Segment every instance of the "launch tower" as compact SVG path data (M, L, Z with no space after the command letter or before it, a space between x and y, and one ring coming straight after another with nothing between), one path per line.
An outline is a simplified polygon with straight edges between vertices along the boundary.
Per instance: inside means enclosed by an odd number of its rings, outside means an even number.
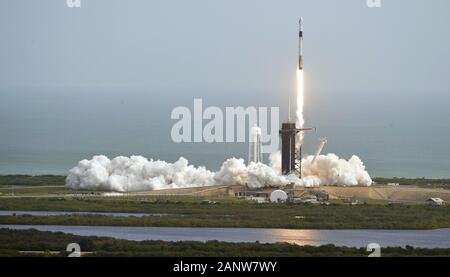
M282 124L282 129L279 131L281 138L282 172L283 175L287 175L294 174L301 178L301 158L302 160L301 150L302 146L300 145L296 150L296 138L298 133L304 131L310 130L314 130L314 128L296 128L296 123L287 122Z

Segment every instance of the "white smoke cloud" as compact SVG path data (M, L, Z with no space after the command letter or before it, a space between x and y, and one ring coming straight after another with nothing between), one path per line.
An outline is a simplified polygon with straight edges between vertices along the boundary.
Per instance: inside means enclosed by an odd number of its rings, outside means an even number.
M124 157L117 157L111 160L104 156L95 156L90 160L81 160L78 165L70 170L66 180L66 186L75 189L87 189L124 192L129 191L138 191L155 190L171 188L209 186L214 184L214 174L203 167L196 167L189 165L187 160L181 157L174 163L169 163L162 161L152 161L140 156Z
M281 166L281 152L279 151L278 151L271 153L269 156L269 164L271 168L275 170L278 174L281 174L282 169Z
M366 170L362 161L356 156L352 156L349 160L341 159L334 154L330 154L326 155L318 155L313 163L314 156L308 156L302 160L302 176L306 176L301 180L300 185L309 186L331 185L342 186L354 186L358 185L363 186L370 186L372 182L371 178Z
M277 171L270 167L262 163L251 163L247 169L248 172L247 185L252 188L259 188L271 186L279 187L284 186L291 182L289 180L286 176L281 176Z
M302 176L305 176L301 180L294 176L281 176L280 171L281 156L278 152L271 155L271 167L261 163L251 163L247 167L243 159L232 158L225 161L218 172L212 172L203 167L195 167L182 157L177 161L173 163L157 160L148 160L142 156L118 157L111 160L105 156L95 156L90 160L83 160L70 170L66 180L66 187L74 189L82 189L123 192L130 191L140 191L220 185L247 185L252 188L273 187L282 187L290 183L302 186L337 185L341 186L370 185L372 181L362 162L358 157L354 156L349 160L340 159L336 155L332 154L318 156L313 164L313 156L309 156L303 159Z
M226 185L230 184L234 184L245 185L248 177L248 170L243 159L232 158L225 161L222 165L219 171L215 174L214 179L218 184Z

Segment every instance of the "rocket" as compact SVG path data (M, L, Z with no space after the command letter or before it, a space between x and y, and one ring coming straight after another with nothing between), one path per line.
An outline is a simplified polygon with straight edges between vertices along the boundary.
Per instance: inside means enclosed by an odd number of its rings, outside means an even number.
M304 29L303 22L303 17L300 17L299 24L299 60L298 64L299 66L299 70L303 70L303 27Z

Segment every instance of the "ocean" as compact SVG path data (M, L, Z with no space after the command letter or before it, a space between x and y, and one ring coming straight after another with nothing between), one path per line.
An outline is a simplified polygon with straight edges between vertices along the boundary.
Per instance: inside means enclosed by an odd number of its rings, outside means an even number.
M171 128L176 121L170 119L171 110L178 105L192 106L193 95L180 96L177 101L160 93L157 101L147 101L145 94L115 94L110 97L104 92L97 94L64 92L57 94L52 93L20 94L6 93L0 94L0 174L65 174L81 160L101 154L112 158L119 155L141 155L150 158L172 162L183 156L196 166L205 166L211 170L218 170L225 159L235 157L247 159L248 147L246 143L174 143L171 139ZM415 127L403 127L399 124L372 124L373 127L361 126L360 122L347 120L315 120L318 116L306 108L306 125L318 128L316 131L306 133L303 154L313 154L316 150L320 137L327 137L328 142L322 153L334 153L340 157L347 159L354 155L359 156L372 177L450 177L450 128L427 127L422 124ZM260 105L273 102L282 106L282 100L268 97ZM209 98L205 102L205 106L217 104L218 100ZM233 99L220 101L223 106L234 104ZM243 105L254 100L242 98ZM264 160L268 162L268 156L264 155Z
M205 165L212 170L217 170L226 158L235 157L247 158L247 145L243 143L186 143L176 144L170 142L170 137L156 139L149 129L147 134L139 134L127 136L124 132L114 136L102 136L99 140L104 142L102 146L93 136L91 143L84 143L84 139L79 144L68 147L56 144L52 147L45 144L45 137L37 130L33 130L28 134L31 138L42 139L42 143L31 143L27 145L0 145L0 174L65 174L82 159L88 159L97 154L102 154L112 158L119 155L142 155L148 158L175 161L180 155L186 158L195 165ZM379 128L345 127L337 128L329 127L327 131L329 143L324 148L323 153L334 153L343 158L349 159L353 153L361 158L371 176L398 177L450 177L450 148L447 143L450 139L450 131L446 130L438 136L434 133L424 133L419 129ZM313 133L306 137L304 149L305 154L314 153L318 135ZM269 160L265 154L265 161ZM155 127L160 131L162 128Z

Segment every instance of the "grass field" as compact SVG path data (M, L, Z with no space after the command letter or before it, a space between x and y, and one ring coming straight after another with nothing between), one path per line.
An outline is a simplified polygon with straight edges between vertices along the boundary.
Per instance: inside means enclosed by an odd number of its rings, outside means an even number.
M37 176L27 175L0 175L0 187L21 186L62 186L65 184L65 180L66 176L56 175L41 175Z
M192 242L188 241L182 242L144 241L140 242L100 237L82 237L68 234L36 231L37 230L16 230L0 229L0 256L67 256L66 247L69 243L77 242L80 246L82 252L90 252L84 256L130 256L137 257L141 256L150 257L155 256L162 257L166 256L173 257L231 257L235 256L244 257L321 257L367 257L366 248L337 247L333 245L316 246L301 246L285 243L264 244L260 243L232 243L213 241L205 242ZM393 256L397 257L406 256L424 256L428 257L437 256L450 256L450 249L415 249L411 247L402 248L398 247L382 248L380 253L386 257Z
M417 229L450 228L450 206L435 207L424 205L395 205L391 206L382 201L370 201L365 205L352 206L338 201L329 206L298 204L259 204L237 199L233 197L162 196L99 197L99 192L81 191L71 191L62 186L64 182L64 176L0 176L0 210L49 211L134 212L171 214L184 215L173 217L145 217L141 218L80 215L41 217L33 216L0 216L0 224L43 224L76 225L131 226L161 226L200 227L243 227L266 228L319 229ZM206 199L217 201L215 205L201 203ZM14 186L14 195L19 197L13 198L7 195L13 190L9 186ZM87 196L82 197L82 193Z
M217 198L218 204L204 204L196 197L180 197L171 198L147 198L143 200L106 199L82 198L75 199L55 198L13 198L0 200L0 210L39 210L72 211L136 212L176 214L184 216L154 217L150 216L141 218L127 217L116 217L85 215L55 216L44 217L32 216L0 216L0 224L41 224L74 225L129 226L233 227L276 228L309 229L420 229L445 228L450 227L450 206L437 207L421 205L401 205L397 206L379 205L337 205L323 206L300 204L259 204L236 200L232 198Z
M375 177L377 178L373 178L373 181L377 183L383 184L388 183L398 183L399 185L410 186L415 186L423 188L439 188L450 189L450 179L438 179L416 178L415 179L409 178L391 178Z

